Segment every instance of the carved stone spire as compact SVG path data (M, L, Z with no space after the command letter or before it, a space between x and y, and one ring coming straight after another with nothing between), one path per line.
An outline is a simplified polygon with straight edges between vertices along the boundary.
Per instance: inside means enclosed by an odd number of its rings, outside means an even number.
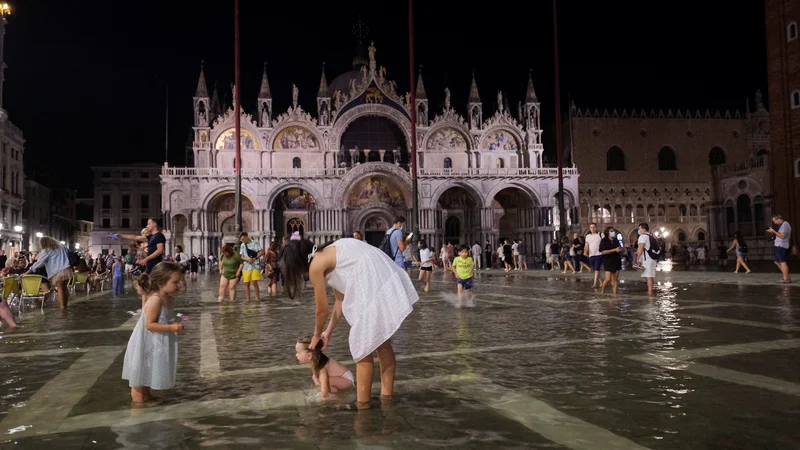
M417 100L427 100L427 95L424 86L421 70L422 66L420 66L420 68L416 89L416 91L415 95Z
M214 83L214 88L211 100L210 106L212 117L215 118L222 114L222 106L218 95L217 82Z
M204 65L204 61L201 61L201 69L200 73L197 87L195 97L208 97L207 85L205 79L203 67Z
M325 73L325 64L323 61L322 71L319 89L318 92L318 97L328 97L329 95L328 90L328 86Z
M532 71L529 72L529 77L525 101L527 103L538 103L538 99L535 92L533 83L532 78Z
M262 79L259 95L258 98L261 99L271 98L271 94L268 79L266 67L268 63L264 63Z
M469 95L468 103L481 103L481 101L478 90L475 77L475 72L473 68L471 85Z

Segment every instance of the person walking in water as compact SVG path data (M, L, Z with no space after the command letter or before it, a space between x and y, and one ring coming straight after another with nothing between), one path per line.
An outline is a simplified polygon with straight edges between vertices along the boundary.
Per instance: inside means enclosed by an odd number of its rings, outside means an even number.
M343 315L350 325L350 351L356 363L356 379L357 395L356 402L340 406L343 410L370 409L370 397L374 373L373 352L377 352L380 363L381 391L381 401L392 399L396 365L395 353L390 340L405 319L413 310L413 305L419 298L415 288L404 269L388 258L382 250L362 241L346 238L332 242L319 248L307 239L291 241L283 249L279 263L284 281L284 292L291 298L295 298L304 286L304 275L307 274L314 291L315 305L315 325L309 348L316 350L318 341L322 340L323 344L319 351L326 349L339 321ZM326 285L332 286L335 300L332 312L329 306Z
M735 250L736 258L736 265L734 273L738 273L741 266L746 270L746 274L752 272L746 263L745 259L748 253L748 248L746 242L739 231L736 231L734 235L734 240L731 246L727 251L729 252Z

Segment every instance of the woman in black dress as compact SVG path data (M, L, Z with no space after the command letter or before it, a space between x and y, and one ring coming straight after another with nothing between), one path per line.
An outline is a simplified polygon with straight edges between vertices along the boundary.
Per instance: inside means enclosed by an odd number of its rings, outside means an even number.
M601 241L599 249L603 256L603 263L605 274L605 278L601 285L601 293L603 293L606 286L610 283L614 294L616 294L619 281L619 275L622 267L621 258L622 248L617 237L617 231L611 227L606 227L603 239Z

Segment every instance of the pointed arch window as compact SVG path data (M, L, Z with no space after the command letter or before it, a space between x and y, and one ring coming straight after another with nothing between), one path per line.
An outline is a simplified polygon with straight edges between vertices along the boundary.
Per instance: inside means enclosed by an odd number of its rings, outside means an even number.
M666 146L659 151L658 156L658 167L659 171L677 171L677 160L675 151L671 148Z
M606 157L606 163L607 171L622 171L626 170L625 165L625 157L624 153L621 148L614 146L607 151Z
M447 157L448 158L444 158L444 168L447 169L451 169L452 167L452 162L451 158Z
M301 167L301 159L298 157L294 157L292 161L292 168L295 169L300 169Z
M800 90L796 90L792 92L791 97L791 108L793 109L800 108Z
M798 27L797 22L793 21L787 25L787 42L790 42L795 40L798 39Z
M713 166L725 164L726 158L724 151L720 147L716 146L711 149L709 153L709 165Z

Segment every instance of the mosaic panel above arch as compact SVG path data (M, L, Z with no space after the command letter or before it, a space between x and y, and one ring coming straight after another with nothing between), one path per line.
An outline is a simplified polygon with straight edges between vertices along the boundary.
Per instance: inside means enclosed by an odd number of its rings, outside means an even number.
M293 125L281 130L274 139L272 148L277 150L288 149L315 149L319 148L319 142L316 135L305 127Z
M435 131L427 138L425 149L428 150L468 150L468 142L462 133L455 129L450 127L446 127Z
M497 129L488 132L483 138L481 148L487 149L491 151L499 150L512 151L516 151L520 149L520 144L512 133L504 129Z
M397 208L406 206L403 191L388 178L380 175L375 175L362 179L352 187L347 197L348 207L357 208L379 204L385 204Z
M235 140L234 136L235 130L234 128L229 128L220 134L217 139L215 145L215 150L235 150ZM243 150L251 150L260 149L259 139L250 131L244 128L240 128L240 145Z

